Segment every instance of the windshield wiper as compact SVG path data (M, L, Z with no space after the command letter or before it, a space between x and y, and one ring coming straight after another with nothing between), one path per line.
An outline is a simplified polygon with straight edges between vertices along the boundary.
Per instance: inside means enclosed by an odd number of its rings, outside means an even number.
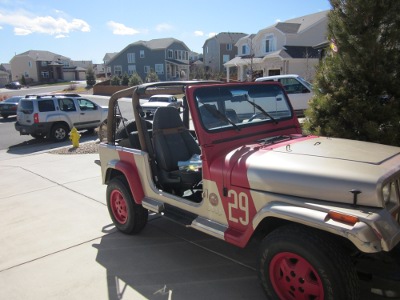
M260 106L257 104L253 102L248 99L247 95L246 94L245 100L249 103L254 107L258 109L261 113L268 117L277 124L278 124L278 121L274 118ZM257 115L258 114L254 114L249 120L250 121L252 121Z
M222 113L211 105L207 104L205 104L199 101L205 108L208 112L209 112L215 117L220 120L224 121L230 124L238 131L242 130L232 121Z

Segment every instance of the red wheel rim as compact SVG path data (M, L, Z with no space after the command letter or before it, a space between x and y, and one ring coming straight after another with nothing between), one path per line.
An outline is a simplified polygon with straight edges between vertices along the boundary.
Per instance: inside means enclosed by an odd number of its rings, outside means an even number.
M127 205L126 201L121 192L117 190L113 190L111 193L110 198L110 203L112 211L113 214L115 219L121 224L125 224L126 223L128 218Z
M274 256L270 263L269 274L272 285L280 299L324 299L324 289L320 277L312 265L304 258L296 254L288 252L283 252Z

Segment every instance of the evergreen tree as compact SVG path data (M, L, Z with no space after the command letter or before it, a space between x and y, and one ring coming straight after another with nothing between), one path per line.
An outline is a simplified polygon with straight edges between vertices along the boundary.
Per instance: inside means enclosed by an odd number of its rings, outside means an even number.
M129 77L127 73L125 72L122 77L121 81L121 85L124 86L128 86L129 82Z
M139 74L136 72L134 72L129 79L129 86L134 86L139 85L143 83L143 81Z
M110 85L117 86L121 85L120 84L120 78L118 76L114 75L111 79L110 81Z
M26 86L27 85L26 80L24 75L22 73L21 77L20 84L24 86Z
M87 72L86 73L86 80L87 86L92 86L96 84L96 80L94 72L92 68L88 68Z
M149 70L151 71L147 74L146 78L146 82L158 82L159 80L158 76L156 72L153 71L155 70Z
M328 31L328 37L331 42L331 51L319 65L314 83L316 95L310 104L310 109L306 111L306 121L303 128L309 132L315 134L376 142L385 144L400 145L400 93L399 84L400 58L400 1L370 0L330 0L333 9L329 12Z

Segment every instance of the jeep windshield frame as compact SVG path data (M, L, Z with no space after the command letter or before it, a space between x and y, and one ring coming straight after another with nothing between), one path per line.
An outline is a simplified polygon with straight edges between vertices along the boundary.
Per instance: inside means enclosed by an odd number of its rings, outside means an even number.
M243 85L244 84L237 85L233 84L221 86L210 86L199 88L195 91L193 96L196 100L196 111L200 118L203 128L210 132L219 132L233 129L240 131L242 127L258 126L264 123L268 123L272 122L277 123L281 120L293 119L293 112L289 101L284 91L279 85L273 84L262 84L254 83Z

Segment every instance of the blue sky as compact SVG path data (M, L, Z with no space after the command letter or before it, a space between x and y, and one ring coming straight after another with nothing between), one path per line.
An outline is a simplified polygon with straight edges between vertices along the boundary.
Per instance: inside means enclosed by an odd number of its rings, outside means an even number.
M74 60L91 60L95 63L101 63L106 52L118 52L131 43L141 40L172 37L182 41L193 51L201 53L204 41L218 32L242 32L248 34L255 33L278 22L329 9L331 8L329 0L256 0L251 2L245 1L213 1L205 0L196 2L177 0L172 1L158 0L145 1L125 0L99 0L95 1L79 0L0 0L0 39L1 43L0 58L0 63L8 63L14 55L30 50L47 50L70 58Z

